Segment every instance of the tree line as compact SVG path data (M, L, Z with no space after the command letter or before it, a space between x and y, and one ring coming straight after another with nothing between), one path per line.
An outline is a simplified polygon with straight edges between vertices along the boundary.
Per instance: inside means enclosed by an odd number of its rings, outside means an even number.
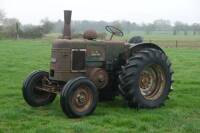
M169 32L175 35L182 33L184 33L184 35L188 35L189 31L190 32L194 35L200 34L200 23L194 23L189 25L189 24L179 21L172 23L168 20L161 19L157 20L156 20L151 23L146 23L138 24L134 22L126 21L115 21L111 22L101 21L90 21L86 20L78 21L72 21L71 25L72 27L72 34L77 34L82 33L86 30L89 29L93 29L100 33L105 33L105 31L104 27L107 25L112 25L118 27L126 33L130 33L136 31L141 31L146 33L147 34L151 34L156 31L160 31ZM49 20L48 18L42 19L39 25L26 24L26 25L22 24L18 19L14 18L7 18L3 10L0 10L0 38L13 38L17 37L28 38L37 38L41 37L46 34L51 33L62 33L63 31L64 21L60 20L54 22Z
M26 38L40 38L45 34L47 34L51 32L53 27L54 26L52 22L51 22L47 19L42 19L40 25L36 25L28 24L24 25L20 23L20 21L16 18L7 18L3 10L0 10L0 38L19 38L17 37Z
M126 33L128 33L136 31L142 31L146 33L146 34L150 34L154 32L155 31L171 32L174 35L176 35L180 33L181 32L185 34L183 35L187 35L191 31L193 35L200 34L200 23L194 23L189 25L189 24L179 21L174 22L176 23L172 23L168 20L160 19L157 20L153 21L153 23L148 23L138 24L134 22L126 21L115 21L111 22L101 21L86 21L88 20L80 21L73 21L72 24L72 28L74 32L82 32L87 29L91 29L90 28L97 30L98 32L102 32L106 31L104 29L105 25L112 25L117 27L121 29ZM55 29L57 25L60 25L55 22L55 23ZM63 21L57 21L60 23Z

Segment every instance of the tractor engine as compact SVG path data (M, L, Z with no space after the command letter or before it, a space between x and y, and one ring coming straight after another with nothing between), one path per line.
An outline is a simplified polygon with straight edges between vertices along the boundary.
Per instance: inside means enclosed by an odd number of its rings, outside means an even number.
M81 41L79 40L75 40L57 39L53 44L52 49L52 53L50 69L50 78L51 80L62 81L66 82L71 79L77 77L82 76L86 76L95 83L96 86L101 89L105 87L109 82L110 77L108 76L111 74L115 72L116 72L118 66L120 61L119 60L119 56L121 52L122 54L124 49L125 51L125 47L124 43L120 42L106 41L86 40L86 39Z

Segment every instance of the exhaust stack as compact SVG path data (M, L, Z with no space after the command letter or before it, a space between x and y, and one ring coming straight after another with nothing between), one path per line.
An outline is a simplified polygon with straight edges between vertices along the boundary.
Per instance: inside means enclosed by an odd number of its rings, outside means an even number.
M70 10L64 10L64 28L63 35L63 39L71 39L71 17L72 11Z

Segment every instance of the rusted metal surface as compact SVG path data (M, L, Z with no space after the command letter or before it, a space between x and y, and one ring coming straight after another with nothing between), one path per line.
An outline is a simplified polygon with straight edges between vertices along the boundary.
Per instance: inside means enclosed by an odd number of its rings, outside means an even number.
M62 87L62 86L59 85L59 84L51 82L47 77L43 77L40 84L38 85L36 85L35 89L41 91L53 93L59 93Z
M97 38L97 32L94 30L88 30L84 32L83 37L85 39L92 40Z
M71 97L71 99L70 97L72 103L71 103L74 110L81 113L82 112L83 112L88 109L91 105L93 100L93 96L91 91L87 86L83 85L82 85L78 87Z
M146 99L153 100L158 99L161 95L165 87L166 81L165 77L166 77L164 72L160 65L151 65L149 66L147 66L141 73L139 81L139 85L141 93Z
M106 87L108 85L109 79L108 73L103 69L101 68L91 68L93 69L89 69L87 73L88 76L91 81L93 81L93 82L96 86L98 89L102 89Z
M65 71L70 70L71 55L71 49L69 48L64 48L62 49L58 48L54 48L56 49L52 49L52 53L51 64L51 69L53 69L57 71Z
M36 82L35 81L35 85L32 89L32 91L35 93L32 93L36 96L34 97L37 97L41 100L46 99L52 94L47 91L49 90L45 90L45 91L39 88L45 88L43 87L44 81L47 77L43 76L45 77L42 77L38 78Z
M63 39L71 39L71 17L72 11L70 10L65 10L64 13L64 26Z
M58 39L53 43L52 50L52 54L50 66L50 79L52 80L67 81L73 78L80 76L86 76L86 71L76 71L72 70L71 66L73 65L72 57L72 53L73 49L82 50L80 49L85 49L86 51L85 64L86 70L89 68L102 67L106 69L106 70L110 69L114 69L112 67L112 62L116 59L118 59L119 54L123 52L124 52L126 45L125 47L124 42L112 41L103 41L83 40L74 40ZM77 59L76 60L81 62L81 60Z

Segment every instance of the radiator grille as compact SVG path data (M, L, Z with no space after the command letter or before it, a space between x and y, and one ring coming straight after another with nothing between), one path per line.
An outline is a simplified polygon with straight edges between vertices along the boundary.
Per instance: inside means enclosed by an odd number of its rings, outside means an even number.
M77 50L72 50L72 70L78 71L85 70L85 61L86 51L83 49L77 49L79 50L75 49Z

